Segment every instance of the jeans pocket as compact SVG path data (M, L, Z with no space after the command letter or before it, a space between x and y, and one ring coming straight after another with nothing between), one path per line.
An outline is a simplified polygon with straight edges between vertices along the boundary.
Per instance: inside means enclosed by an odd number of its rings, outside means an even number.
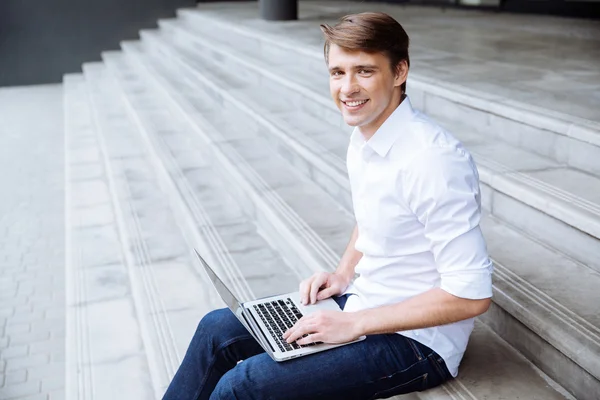
M389 378L389 384L391 384L394 386L379 391L374 394L370 399L371 400L382 398L387 398L396 395L411 393L413 392L426 390L428 387L427 383L428 377L428 373L424 373L409 381L393 385L394 378L393 377Z

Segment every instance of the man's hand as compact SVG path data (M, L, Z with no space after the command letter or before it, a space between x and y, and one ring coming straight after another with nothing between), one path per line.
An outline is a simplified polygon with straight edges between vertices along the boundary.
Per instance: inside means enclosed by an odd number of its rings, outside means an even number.
M314 274L309 278L301 282L299 291L300 293L300 298L303 305L314 304L319 300L321 300L340 294L348 287L350 280L336 273L321 272Z
M300 345L309 344L315 342L321 342L335 344L346 343L356 339L362 335L358 331L354 313L347 313L339 311L324 310L305 316L298 321L294 326L284 333L283 338L289 343L296 341ZM308 333L308 337L302 337Z

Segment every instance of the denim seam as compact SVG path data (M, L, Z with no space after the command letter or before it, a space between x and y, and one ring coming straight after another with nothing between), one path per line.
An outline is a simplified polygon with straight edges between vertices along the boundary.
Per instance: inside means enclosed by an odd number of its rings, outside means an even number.
M393 386L393 387L376 392L370 399L372 400L377 398L382 394L389 394L388 392L395 390L413 383L416 382L420 382L422 386L421 385L421 389L422 387L427 385L427 379L429 374L430 373L426 372L425 373L407 382L405 382L401 384ZM384 378L387 379L391 379L392 375L391 376Z
M444 371L440 364L437 360L437 356L438 358L440 356L435 353L433 353L427 358L431 361L429 362L434 365L434 367L438 372L439 373L441 378L445 380L449 379L448 372Z
M232 338L225 342L220 344L213 353L213 357L208 367L209 373L205 374L197 390L194 394L194 400L198 399L202 390L202 389L205 384L216 361L218 354L225 348L236 342L243 340L250 339L254 339L249 334L245 336L240 336Z
M419 350L413 340L413 339L406 337L405 337L409 343L409 345L413 351L418 360L421 361L425 358L423 353Z
M383 380L391 378L398 374L403 373L414 367L419 364L422 364L427 359L422 359L412 364L406 368L402 370L398 371L395 372L390 375L368 382L368 384L379 382Z

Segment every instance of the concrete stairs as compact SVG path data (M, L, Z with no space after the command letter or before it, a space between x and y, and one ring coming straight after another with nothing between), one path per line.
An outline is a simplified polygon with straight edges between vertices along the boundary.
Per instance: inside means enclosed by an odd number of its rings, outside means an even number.
M347 242L354 223L344 160L349 133L330 99L320 44L302 23L244 26L235 21L252 11L252 5L231 4L223 17L198 10L180 10L179 19L160 21L160 30L141 32L142 41L122 43L122 51L103 53L103 62L84 64L83 73L64 76L67 142L67 321L67 399L159 399L176 369L200 318L211 309L223 306L199 268L191 249L198 248L244 300L297 289L298 282L315 271L333 269ZM600 128L591 121L560 115L479 92L411 75L408 92L414 105L437 119L461 139L475 156L480 171L485 212L482 225L495 266L493 307L478 320L458 378L436 389L405 398L436 399L600 399L600 207Z

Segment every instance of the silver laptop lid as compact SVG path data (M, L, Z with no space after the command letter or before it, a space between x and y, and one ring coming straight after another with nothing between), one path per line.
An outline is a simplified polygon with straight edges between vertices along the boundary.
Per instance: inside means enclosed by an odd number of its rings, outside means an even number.
M194 250L204 267L209 277L220 296L229 308L236 314L237 310L242 307L240 302L235 296L226 286L207 263L198 252L195 248Z

